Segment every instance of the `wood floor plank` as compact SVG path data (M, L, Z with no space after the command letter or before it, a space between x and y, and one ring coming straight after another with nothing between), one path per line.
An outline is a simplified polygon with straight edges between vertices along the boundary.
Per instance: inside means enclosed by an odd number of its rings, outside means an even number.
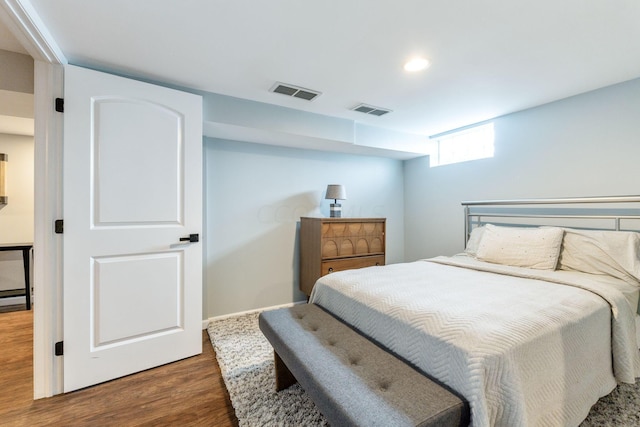
M207 333L203 331L203 354L187 359L74 392L45 399L33 400L32 367L32 310L0 314L0 424L11 426L43 426L47 425L82 426L209 426L232 427L238 424L211 345Z

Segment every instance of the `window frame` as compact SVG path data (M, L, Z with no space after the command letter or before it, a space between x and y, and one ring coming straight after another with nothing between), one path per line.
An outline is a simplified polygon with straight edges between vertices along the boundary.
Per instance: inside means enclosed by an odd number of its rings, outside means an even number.
M493 122L485 122L485 123L474 125L435 135L430 137L434 147L434 151L430 157L430 167L436 167L489 158L493 157L495 153L495 128ZM469 150L469 145L482 144L471 152ZM443 148L450 150L443 159Z

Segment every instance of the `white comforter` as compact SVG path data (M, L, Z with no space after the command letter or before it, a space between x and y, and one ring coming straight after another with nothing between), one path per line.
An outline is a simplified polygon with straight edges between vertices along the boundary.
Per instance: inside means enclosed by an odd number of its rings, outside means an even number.
M632 293L624 282L603 276L563 271L540 271L538 280L529 269L483 263L468 257L458 256L333 273L323 277L314 286L310 302L319 304L427 373L458 391L470 402L473 426L577 426L586 416L591 406L615 387L617 381L633 383L640 374L640 359L635 342L634 311L621 290Z

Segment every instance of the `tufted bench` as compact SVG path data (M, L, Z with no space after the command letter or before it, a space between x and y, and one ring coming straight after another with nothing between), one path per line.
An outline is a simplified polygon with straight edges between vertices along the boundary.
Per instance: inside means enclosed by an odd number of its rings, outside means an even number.
M298 381L310 396L331 426L466 426L469 421L469 411L467 403L443 387L372 342L315 304L301 304L293 307L262 312L259 317L259 327L274 348L276 371L276 389L281 390Z

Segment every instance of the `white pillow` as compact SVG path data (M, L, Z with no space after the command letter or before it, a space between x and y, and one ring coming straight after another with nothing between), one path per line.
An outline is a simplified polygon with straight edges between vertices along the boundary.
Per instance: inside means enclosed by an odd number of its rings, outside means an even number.
M519 227L499 227L487 223L476 254L478 259L489 262L514 266L541 269L554 270L557 264L564 232L560 227L525 228Z
M566 228L558 268L564 270L572 270L595 274L604 274L612 276L640 286L640 234L635 232L596 230L582 230Z
M464 252L470 255L475 257L483 234L485 230L485 226L481 226L474 228L471 232L465 248Z

